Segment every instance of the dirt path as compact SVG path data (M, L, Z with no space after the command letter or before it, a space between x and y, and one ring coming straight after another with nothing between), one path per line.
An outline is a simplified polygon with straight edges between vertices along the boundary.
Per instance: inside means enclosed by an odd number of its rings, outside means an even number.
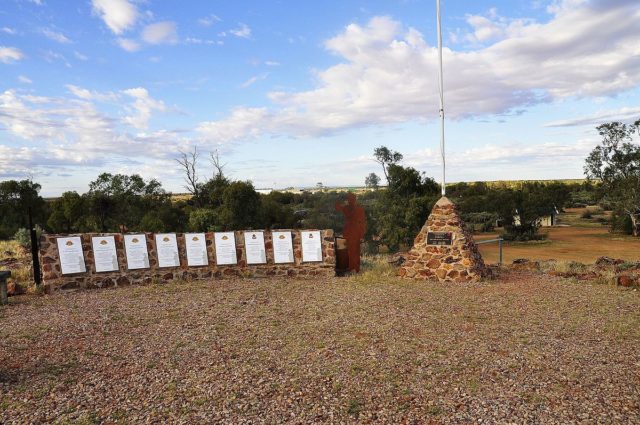
M567 423L640 423L640 298L637 291L515 274L501 280L482 284L458 285L389 281L363 285L344 278L319 281L232 280L86 291L41 297L12 299L13 305L0 309L0 423L52 422L69 423L374 423Z

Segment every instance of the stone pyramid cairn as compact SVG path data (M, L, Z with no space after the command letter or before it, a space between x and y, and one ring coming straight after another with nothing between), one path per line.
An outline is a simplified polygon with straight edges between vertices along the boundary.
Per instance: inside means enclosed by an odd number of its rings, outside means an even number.
M400 266L398 273L399 277L421 280L433 279L456 282L475 281L487 275L487 270L471 234L460 217L456 207L450 200L443 196L435 205L425 224L414 240L414 246L406 256L406 261Z

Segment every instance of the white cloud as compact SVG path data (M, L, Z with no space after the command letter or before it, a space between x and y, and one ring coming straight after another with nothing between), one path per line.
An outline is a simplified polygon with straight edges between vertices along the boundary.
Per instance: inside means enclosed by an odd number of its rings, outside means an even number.
M19 75L18 78L19 81L24 84L32 84L33 82L32 80L27 77L23 75Z
M212 15L198 19L198 24L202 26L209 27L213 25L217 22L220 22L221 20L217 15L211 14Z
M456 119L504 113L539 103L571 98L594 98L610 96L638 87L640 78L640 46L637 35L640 31L640 8L636 2L621 0L607 7L599 0L591 4L563 4L547 23L527 22L490 45L473 50L457 51L445 48L443 52L445 76L445 109L448 117ZM228 118L201 124L202 135L217 140L226 136L226 141L243 139L251 136L272 134L299 137L324 135L351 128L438 118L437 71L437 49L427 44L419 32L387 17L375 17L365 26L349 24L342 33L326 41L325 48L339 58L340 63L315 73L316 87L305 92L270 92L271 108L237 107ZM245 124L242 119L251 119Z
M203 39L191 37L187 37L184 42L188 44L203 45L223 45L224 43L223 41L219 40Z
M227 142L244 138L248 138L257 137L263 133L269 131L270 114L266 108L236 108L227 119L219 121L203 122L195 129L209 141L216 144L223 144Z
M166 109L164 102L152 98L145 88L138 87L125 90L123 90L123 93L135 99L132 105L133 113L125 117L125 122L138 129L147 129L153 111L165 111Z
M160 161L170 160L179 145L189 146L190 141L181 139L178 133L166 130L157 132L132 135L127 131L128 127L127 116L124 120L114 119L99 111L93 103L100 93L72 86L80 99L55 98L31 95L15 90L0 91L0 128L9 137L4 144L0 145L0 177L50 168L61 168L80 165L102 167L109 161L112 166L114 162L127 162L131 164L149 159ZM146 109L164 108L162 102L150 98L145 89L138 88L126 91L129 96L135 97L143 102L132 107L145 113ZM11 147L11 137L18 138L33 144L33 147ZM115 104L126 110L129 106Z
M500 16L495 8L491 8L486 15L466 15L466 22L472 27L473 31L466 34L462 39L473 44L500 40L506 38L511 38L519 36L524 28L529 25L534 25L535 21L531 19L511 19Z
M58 42L58 43L67 44L71 43L71 40L67 38L64 34L55 31L48 28L45 28L41 30L42 34L51 40Z
M74 51L74 55L76 58L77 59L83 61L87 61L89 58L85 55L77 51Z
M99 16L114 34L119 35L132 28L135 24L139 16L137 8L129 0L92 0L93 12Z
M240 85L241 88L247 88L257 82L265 79L268 77L268 73L265 73L260 75L254 76L250 78Z
M51 51L53 50L49 50L45 52L43 52L43 57L47 62L52 63L56 61L59 61L63 63L66 67L70 68L72 66L71 65L64 55L61 54L57 52Z
M125 38L119 38L117 41L119 46L123 49L129 52L134 52L138 51L141 47L139 43L134 40L129 39Z
M13 63L22 60L24 57L24 55L20 49L12 47L0 46L0 62L7 64Z
M281 64L279 62L275 61L265 61L265 65L273 67L280 66Z
M15 29L7 27L2 27L0 30L1 31L7 34L12 35L16 35L17 33L17 31Z
M252 31L250 27L245 24L241 23L238 28L229 30L229 33L237 37L242 38L250 38L252 33Z
M602 111L595 114L572 119L553 121L545 124L544 127L561 127L588 126L594 127L601 124L615 121L624 122L634 120L640 118L640 107L624 107L616 110Z
M75 96L79 98L84 100L99 101L116 101L118 98L117 94L111 92L107 92L103 93L82 88L71 84L68 84L64 86Z
M152 44L176 44L178 37L177 39L176 23L169 21L163 21L146 26L143 30L141 35L143 40L147 43Z

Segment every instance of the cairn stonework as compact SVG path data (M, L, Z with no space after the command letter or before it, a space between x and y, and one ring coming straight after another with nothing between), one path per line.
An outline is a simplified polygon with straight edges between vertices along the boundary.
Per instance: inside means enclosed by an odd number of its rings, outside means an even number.
M400 266L398 273L400 277L419 280L433 280L457 282L474 281L478 280L487 274L487 269L469 231L460 217L456 207L448 198L442 197L435 205L425 224L415 239L413 247L406 256L405 262Z

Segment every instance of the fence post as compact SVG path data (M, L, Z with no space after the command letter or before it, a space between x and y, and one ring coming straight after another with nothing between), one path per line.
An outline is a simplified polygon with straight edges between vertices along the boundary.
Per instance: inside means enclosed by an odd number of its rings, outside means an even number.
M33 224L31 207L28 211L29 226L30 230L31 249L33 268L33 274L34 282L38 287L41 283L41 271L38 253L39 249L39 243L36 230Z
M503 240L501 237L498 239L499 249L499 260L498 264L501 265L502 265L503 259Z

